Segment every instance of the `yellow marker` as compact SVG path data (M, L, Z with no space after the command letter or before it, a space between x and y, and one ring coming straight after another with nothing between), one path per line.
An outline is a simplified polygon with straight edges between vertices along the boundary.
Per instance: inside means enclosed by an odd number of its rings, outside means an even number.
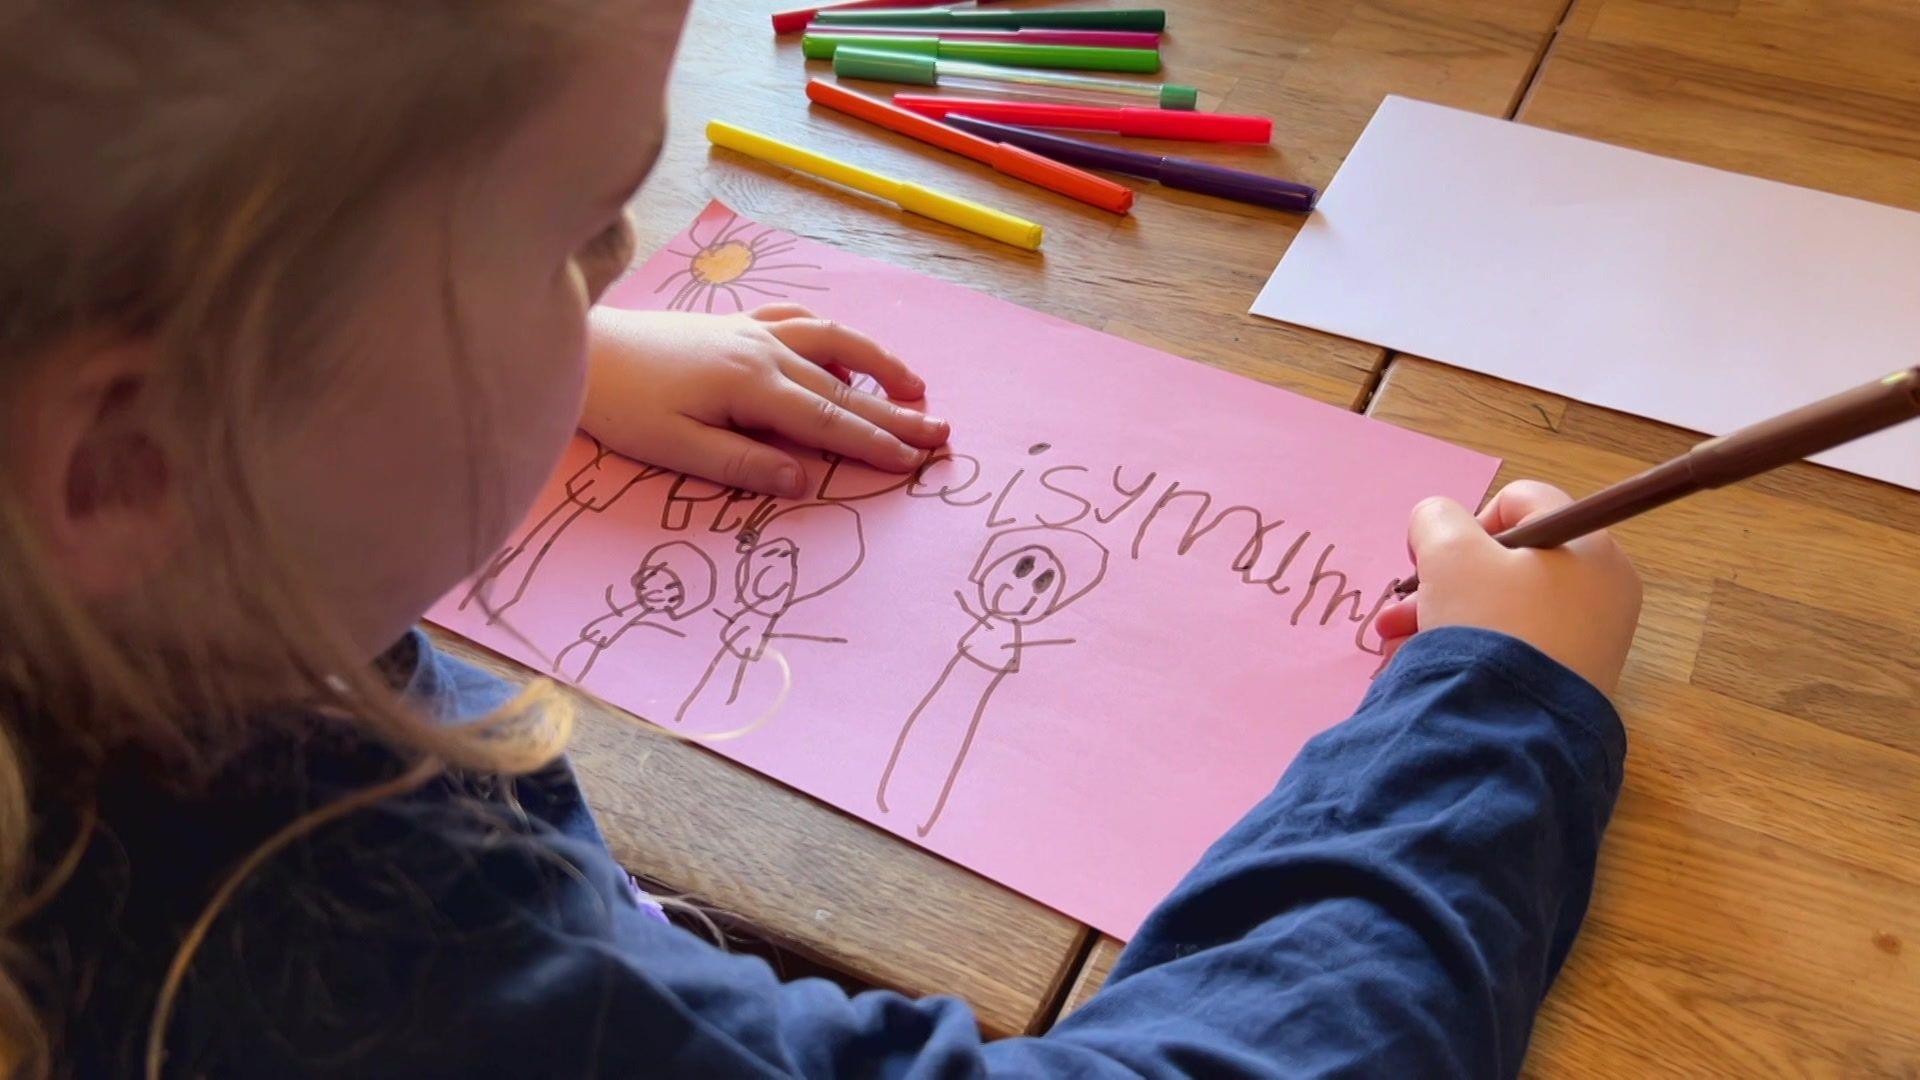
M892 201L904 209L1026 250L1038 250L1045 234L1041 225L970 201L882 175L716 120L708 122L707 135L712 143L755 158L838 183Z

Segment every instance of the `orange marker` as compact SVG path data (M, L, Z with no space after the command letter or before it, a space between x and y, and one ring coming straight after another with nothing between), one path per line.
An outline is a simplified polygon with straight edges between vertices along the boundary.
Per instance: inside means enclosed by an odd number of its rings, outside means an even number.
M1114 213L1126 214L1133 203L1134 192L1129 188L1068 165L1062 164L1023 148L982 138L877 99L817 78L809 81L806 90L810 100L992 166L998 171Z

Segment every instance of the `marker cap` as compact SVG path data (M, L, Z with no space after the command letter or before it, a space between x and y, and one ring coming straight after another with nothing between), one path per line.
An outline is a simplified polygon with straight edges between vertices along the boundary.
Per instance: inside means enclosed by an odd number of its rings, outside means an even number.
M935 58L881 49L871 49L843 46L835 49L833 62L835 74L840 77L922 85L935 85L937 81L937 64Z
M1194 110L1197 106L1197 90L1191 87L1174 84L1165 84L1160 89L1159 102L1160 108L1180 110Z

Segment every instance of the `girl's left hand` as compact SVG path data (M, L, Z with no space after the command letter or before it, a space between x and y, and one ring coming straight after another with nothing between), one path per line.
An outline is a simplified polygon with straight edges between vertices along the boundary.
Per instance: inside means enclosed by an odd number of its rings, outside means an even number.
M949 425L901 402L921 402L926 386L902 361L865 336L815 315L798 304L773 304L733 316L596 309L592 315L591 360L582 427L616 453L737 488L795 498L804 496L809 484L797 458L744 431L765 432L890 471L910 472L948 439ZM863 392L848 384L851 372L871 375L888 397Z

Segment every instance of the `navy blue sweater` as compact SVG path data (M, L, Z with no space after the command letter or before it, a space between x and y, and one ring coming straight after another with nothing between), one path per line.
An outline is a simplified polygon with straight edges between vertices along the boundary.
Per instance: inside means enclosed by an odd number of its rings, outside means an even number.
M259 869L221 915L194 965L166 1036L169 1075L1091 1077L1512 1076L1520 1070L1533 1017L1576 935L1589 895L1598 845L1621 780L1624 734L1614 710L1593 687L1521 642L1488 632L1445 628L1411 640L1348 721L1310 741L1271 795L1214 846L1138 932L1101 993L1047 1035L984 1043L963 1002L876 992L852 995L823 980L783 983L761 959L729 954L649 913L607 853L564 767L501 789L458 776L320 830ZM45 989L70 1071L89 1076L134 1073L160 973L223 870L291 816L399 768L386 752L324 726L265 740L203 794L188 798L126 775L102 800L103 830L72 883L26 931L47 971ZM428 649L412 637L412 692L449 720L493 706L506 691L490 678Z

